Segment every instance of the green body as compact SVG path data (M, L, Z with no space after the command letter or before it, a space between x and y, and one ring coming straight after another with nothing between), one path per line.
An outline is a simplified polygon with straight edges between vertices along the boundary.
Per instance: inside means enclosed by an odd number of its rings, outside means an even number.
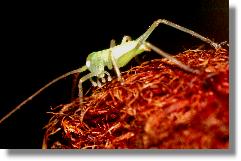
M149 51L149 49L145 46L145 42L146 40L157 26L161 22L158 20L153 23L144 34L142 34L138 39L131 41L124 42L123 39L121 44L111 48L96 52L92 52L92 53L88 55L86 63L87 68L89 69L91 73L98 77L103 77L104 75L104 67L106 66L110 69L114 68L113 67L113 63L111 59L111 53L117 64L118 68L125 66L129 61L137 55L145 51Z
M136 41L129 41L116 46L112 48L106 49L101 51L93 52L92 53L88 55L86 63L87 68L89 69L91 73L93 73L97 76L101 75L104 71L105 66L109 67L108 68L108 69L112 69L113 67L113 65L111 61L110 54L112 54L117 63L117 64L119 68L124 66L133 58L137 55L145 51L144 48L138 47L140 48L137 48L138 42Z

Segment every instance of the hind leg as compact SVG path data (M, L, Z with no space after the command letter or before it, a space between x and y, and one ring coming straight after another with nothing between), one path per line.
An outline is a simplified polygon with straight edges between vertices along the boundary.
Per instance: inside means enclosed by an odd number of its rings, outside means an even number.
M221 44L216 43L209 39L189 29L182 26L176 24L167 20L163 19L158 19L158 20L153 22L153 24L149 27L147 31L137 39L139 42L138 46L136 47L138 48L145 42L150 35L156 28L159 24L164 24L174 28L178 30L182 31L191 35L209 44L217 50L218 49L221 47Z
M178 66L186 71L193 73L199 74L198 73L200 72L197 70L195 70L184 64L180 61L177 59L173 57L169 54L163 51L157 47L152 44L148 42L143 43L150 49L151 49L155 52L164 57L170 60Z

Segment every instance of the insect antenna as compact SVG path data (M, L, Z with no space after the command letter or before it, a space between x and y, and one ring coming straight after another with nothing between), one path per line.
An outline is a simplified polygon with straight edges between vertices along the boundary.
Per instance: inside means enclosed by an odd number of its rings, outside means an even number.
M37 91L22 102L6 115L0 120L0 124L9 117L15 112L18 110L24 105L30 101L35 97L38 95L47 88L53 84L64 78L65 78L70 75L77 73L85 72L84 71L88 69L86 68L88 67L84 66L82 67L77 69L64 74L58 77L47 84L41 88Z

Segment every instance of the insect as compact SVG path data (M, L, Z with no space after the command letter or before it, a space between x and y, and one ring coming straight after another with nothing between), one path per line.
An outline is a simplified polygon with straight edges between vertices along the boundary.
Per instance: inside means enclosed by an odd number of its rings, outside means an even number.
M116 45L114 40L111 40L111 44L109 49L101 50L102 51L93 52L89 54L86 60L86 65L80 68L73 70L58 77L47 84L41 88L17 106L0 120L0 124L9 117L15 112L28 102L38 95L47 88L60 80L74 74L83 72L89 69L90 73L80 78L78 85L79 92L78 96L81 104L83 96L82 83L86 81L86 80L90 80L93 86L101 87L101 82L104 83L106 82L105 76L107 75L107 81L111 81L111 76L104 68L107 66L109 70L114 69L116 74L119 81L123 84L123 79L121 76L120 68L124 66L133 58L139 54L143 53L144 51L148 51L152 50L161 55L169 59L181 68L189 72L194 73L198 73L199 71L192 69L178 60L158 48L152 44L146 41L147 39L159 24L164 24L172 27L187 33L209 44L216 49L220 48L222 46L219 44L214 42L191 30L186 28L164 19L159 19L154 21L152 25L147 29L147 31L138 38L136 40L132 40L130 36L124 36L120 45ZM91 77L97 77L96 83Z

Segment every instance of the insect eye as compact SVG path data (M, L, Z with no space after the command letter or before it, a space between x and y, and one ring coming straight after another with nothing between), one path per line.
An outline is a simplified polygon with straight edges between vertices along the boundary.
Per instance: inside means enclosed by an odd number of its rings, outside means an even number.
M86 66L89 67L90 67L90 61L86 61Z

